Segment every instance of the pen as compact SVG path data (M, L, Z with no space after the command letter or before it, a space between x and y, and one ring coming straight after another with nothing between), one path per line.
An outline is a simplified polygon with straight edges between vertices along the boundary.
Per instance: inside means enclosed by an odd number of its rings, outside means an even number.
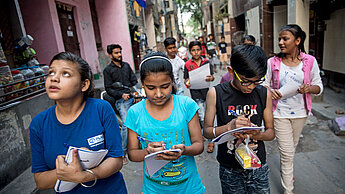
M142 137L138 136L137 135L137 139L142 142L146 142L144 141L148 142L152 142L152 141Z
M235 111L231 110L228 111L234 116L237 117L239 116ZM250 118L254 115L252 114L248 116L249 122L250 120ZM253 128L254 127L256 126L256 125L252 123L251 122Z

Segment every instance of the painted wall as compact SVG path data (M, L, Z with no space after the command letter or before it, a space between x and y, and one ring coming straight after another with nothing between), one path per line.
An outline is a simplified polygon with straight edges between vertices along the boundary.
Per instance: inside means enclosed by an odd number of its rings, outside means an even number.
M29 138L29 126L32 119L39 113L54 105L54 101L49 99L45 92L28 100L0 112L0 121L1 125L0 130L0 147L1 145L0 154L0 190L9 183L13 180L24 171L31 166L31 152ZM22 191L29 193L32 191Z
M40 63L49 63L50 60L56 53L64 51L64 46L58 17L56 8L56 4L54 0L44 1L46 0L33 0L29 1L21 0L20 4L24 22L27 33L33 36L35 40L32 46L37 52ZM100 71L98 59L98 55L96 47L94 33L89 4L89 0L81 0L77 2L70 0L60 0L59 2L70 5L74 7L74 16L78 40L80 43L80 49L81 57L87 61L91 67L92 71L96 73Z
M147 34L146 32L147 37L148 47L152 49L157 47L156 42L155 28L154 24L154 20L152 11L152 7L145 9L145 14L146 26Z
M134 69L134 65L132 51L130 35L128 21L127 19L126 2L125 0L119 0L115 1L111 0L106 1L105 0L101 1L96 1L96 9L98 17L98 21L101 35L102 39L102 45L105 52L107 45L112 44L119 44L122 46L122 50L123 60L127 62L131 65L132 69Z
M260 17L259 10L259 6L254 7L256 8L251 9L246 12L246 23L247 33L248 35L252 35L254 36L256 40L256 44L257 46L261 46L260 35L260 20L259 22Z
M279 6L274 6L273 11L274 12L273 17L273 52L275 53L279 53L280 51L280 49L278 45L279 32L281 27L287 24L287 7L286 5L283 5Z
M299 0L288 0L287 6L288 8L288 24L295 24L299 25L302 29L307 35L304 46L306 51L310 50L309 49L309 10L310 6L309 1Z
M345 74L345 55L344 57L345 49L345 45L341 43L343 43L345 39L345 19L344 21L345 15L345 9L341 9L331 13L330 20L326 20L326 25L327 27L324 36L324 48L323 69Z
M57 53L64 50L63 43L61 46L62 41L61 30L59 29L57 30L55 26L57 26L58 22L56 23L51 16L51 8L56 10L55 6L52 8L49 1L35 0L30 1L24 0L20 0L19 2L27 34L31 35L34 39L32 47L36 50L39 62L48 64L52 57Z

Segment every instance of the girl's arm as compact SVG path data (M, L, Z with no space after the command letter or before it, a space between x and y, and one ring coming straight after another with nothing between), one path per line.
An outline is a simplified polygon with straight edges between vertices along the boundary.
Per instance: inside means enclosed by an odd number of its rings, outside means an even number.
M203 137L201 131L201 129L198 116L198 112L196 112L191 121L188 123L189 133L191 141L192 144L189 146L187 146L182 154L184 155L193 156L197 155L203 152L204 147L203 144ZM177 148L178 148L178 145L173 146Z
M67 165L64 156L61 155L57 157L56 162L56 169L42 172L34 173L34 177L36 185L39 190L44 190L54 188L56 183L57 179L67 181L78 183L82 183L92 181L94 180L94 175L88 172L83 170L80 164L78 154L76 149L73 153L73 159L71 163ZM96 175L97 179L101 179L106 178L119 171L122 167L122 158L108 158L101 163L98 167L91 169Z
M139 141L137 138L138 134L132 130L128 128L128 134L127 149L128 155L130 160L134 162L140 162L144 161L145 156L151 153L153 153L159 151L164 150L164 142L153 142L149 143L147 148L143 149L139 149Z
M178 149L182 150L178 153L174 152L170 152L168 151L163 154L158 154L158 159L171 160L173 160L172 161L177 159L182 155L194 156L202 153L204 148L203 143L203 138L201 133L201 129L198 116L198 115L197 111L191 120L188 124L190 139L191 137L191 143L193 143L189 146L185 146L184 144L173 145L173 149Z
M305 84L304 84L299 88L298 92L303 94L304 93L311 93L316 95L320 95L321 94L323 90L323 86L322 81L320 75L320 71L316 60L315 58L313 65L313 66L310 73L311 77L311 85L309 86Z

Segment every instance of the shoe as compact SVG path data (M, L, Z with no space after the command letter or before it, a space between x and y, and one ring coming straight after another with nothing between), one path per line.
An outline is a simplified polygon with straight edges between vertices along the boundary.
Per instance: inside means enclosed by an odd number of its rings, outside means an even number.
M209 143L207 147L207 152L209 153L213 153L214 147L214 143Z
M125 165L129 163L128 160L126 156L122 156L123 164L124 165Z

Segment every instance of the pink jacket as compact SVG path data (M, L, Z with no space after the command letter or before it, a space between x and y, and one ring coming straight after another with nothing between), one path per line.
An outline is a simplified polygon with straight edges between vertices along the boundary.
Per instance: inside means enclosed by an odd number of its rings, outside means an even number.
M300 53L303 65L302 69L304 73L304 84L309 85L310 87L311 81L311 69L312 69L315 58L312 56L302 52ZM274 57L270 58L271 69L272 75L272 79L271 81L273 90L274 89L279 89L279 83L280 67L282 59L278 57ZM312 100L311 95L312 94L308 93L307 94L303 94L304 101L305 103L305 107L307 111L307 114L312 115L311 108L312 110ZM278 103L278 100L273 100L273 111L275 111Z

